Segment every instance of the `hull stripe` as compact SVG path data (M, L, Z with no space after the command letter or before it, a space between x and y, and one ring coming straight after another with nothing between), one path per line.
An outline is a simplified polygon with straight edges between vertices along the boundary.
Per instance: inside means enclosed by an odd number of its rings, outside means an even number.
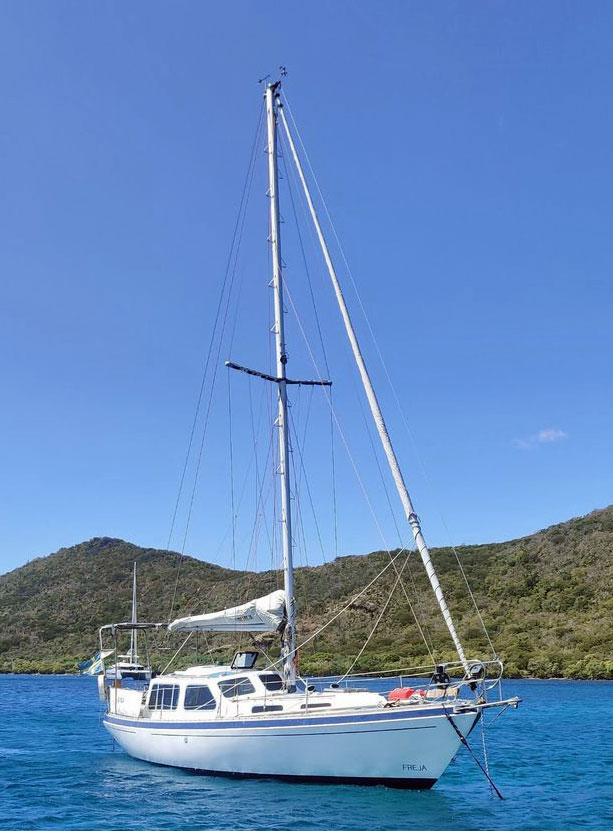
M310 736L315 737L333 735L349 735L348 731L327 731L314 733L309 732L305 733L277 734L278 733L269 734L233 733L232 736L217 736L216 738L277 738L282 737L293 738L297 736ZM369 733L394 732L401 732L411 730L437 729L435 725L422 725L424 726L388 728L365 730L358 731L360 736ZM182 734L157 732L156 736L182 738ZM190 736L190 738L201 738L206 739L211 737L205 736ZM139 731L131 730L122 730L122 732L127 732L134 733ZM117 729L114 724L113 729Z
M399 712L395 711L358 715L340 715L333 717L291 718L284 719L250 720L241 719L231 720L221 720L202 722L184 722L156 721L148 719L135 720L121 718L107 713L104 720L111 725L169 730L188 729L220 730L227 729L255 729L275 727L309 727L313 726L351 724L378 721L408 720L418 718L422 719L445 715L445 707L425 712Z

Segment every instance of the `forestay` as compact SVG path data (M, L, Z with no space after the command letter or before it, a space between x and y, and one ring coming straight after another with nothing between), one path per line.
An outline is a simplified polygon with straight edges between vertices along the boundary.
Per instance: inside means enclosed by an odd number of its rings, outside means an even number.
M190 631L235 632L239 631L256 632L275 632L280 628L285 618L285 591L277 590L266 596L252 600L242 605L211 613L177 619L171 622L168 626L169 631Z

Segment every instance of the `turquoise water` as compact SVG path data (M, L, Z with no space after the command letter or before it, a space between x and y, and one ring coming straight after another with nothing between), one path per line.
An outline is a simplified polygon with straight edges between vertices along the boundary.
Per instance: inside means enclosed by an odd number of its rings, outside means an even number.
M525 701L517 712L507 712L488 730L491 772L506 801L492 800L487 784L466 752L462 751L433 791L417 792L346 786L293 785L261 780L228 780L198 776L133 760L115 748L101 725L95 679L80 677L0 676L0 826L8 831L34 829L130 831L145 829L168 831L211 829L287 830L390 831L409 828L427 831L452 827L461 831L551 831L559 829L613 830L613 682L518 681L505 683L505 695L520 695ZM479 729L470 738L476 749L480 748Z

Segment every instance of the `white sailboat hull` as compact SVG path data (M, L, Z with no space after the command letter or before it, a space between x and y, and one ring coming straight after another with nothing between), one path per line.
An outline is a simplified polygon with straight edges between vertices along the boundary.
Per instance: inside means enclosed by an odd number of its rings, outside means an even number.
M270 777L293 781L311 782L315 781L372 785L377 784L406 788L430 788L441 776L459 749L461 739L440 707L432 713L389 711L368 714L267 720L255 726L252 720L223 720L193 723L140 719L136 720L108 714L103 723L118 744L134 757L145 761L187 769L206 774L246 777ZM465 737L479 718L477 711L451 714L453 722Z
M278 454L275 466L280 479L280 524L283 558L283 589L223 610L183 617L169 623L168 631L251 632L278 632L281 638L281 658L260 671L254 668L257 653L238 652L229 667L203 666L159 675L144 694L122 688L120 678L106 693L108 708L103 724L120 746L137 759L207 774L237 777L272 777L290 781L371 784L408 788L429 788L441 777L485 707L514 704L512 700L493 705L480 695L488 689L485 664L467 659L448 608L373 387L280 100L280 82L265 84L271 256L274 306L275 375L271 375L227 361L226 366L275 384L277 391ZM453 683L449 675L450 663L436 664L428 689L396 688L388 697L359 688L339 689L346 676L321 690L297 677L297 649L315 638L339 613L297 645L293 560L290 432L287 384L327 386L331 381L288 380L284 322L284 280L281 254L277 151L277 123L281 120L315 228L379 438L426 573L458 655L461 681ZM111 624L112 634L132 628L131 661L137 660L136 595L134 591L132 624ZM347 606L353 605L407 549L401 549ZM469 687L470 699L459 699L460 688ZM399 582L404 566L396 573Z

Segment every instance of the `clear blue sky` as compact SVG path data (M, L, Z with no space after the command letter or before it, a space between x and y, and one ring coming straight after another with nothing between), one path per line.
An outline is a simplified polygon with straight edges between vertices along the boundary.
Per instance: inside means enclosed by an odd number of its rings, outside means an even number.
M356 317L427 538L434 544L453 542L484 542L517 536L613 502L612 358L613 334L612 152L613 8L608 2L336 2L332 3L56 2L4 3L0 36L2 324L0 328L0 571L93 536L118 536L146 546L165 547L200 376L260 103L257 78L287 64L287 91L412 431L427 478L396 411L361 318ZM267 348L266 322L254 310L267 302L264 183L262 170L255 177L241 262L243 286L232 358L258 365L256 339ZM228 564L227 435L207 445L186 552ZM337 439L340 553L364 552L382 546ZM331 555L331 515L324 473L329 451L317 400L320 431L306 448L317 461L313 479L327 555ZM345 355L336 309L322 312L332 354ZM299 294L304 287L286 209L288 275ZM288 342L297 373L313 374L290 318ZM342 357L336 402L348 410L356 403ZM396 543L375 469L373 498L389 541ZM243 421L247 385L260 383L231 379L238 418ZM227 370L221 370L221 404L213 411L212 428L224 428ZM331 304L323 271L312 256L318 302ZM309 562L322 560L312 525L306 525ZM247 469L240 438L235 441L237 478ZM372 478L372 459L357 439L362 468ZM250 525L241 515L241 540Z

